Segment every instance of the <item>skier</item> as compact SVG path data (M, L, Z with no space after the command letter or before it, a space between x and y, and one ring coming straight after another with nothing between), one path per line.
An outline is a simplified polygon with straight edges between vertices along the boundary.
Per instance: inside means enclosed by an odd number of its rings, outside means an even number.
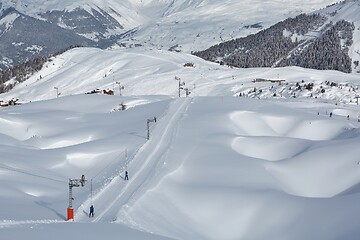
M92 204L90 207L89 217L94 217L94 207Z
M332 117L333 114L332 113L331 111L329 116Z
M124 180L129 180L128 177L128 173L129 172L125 171L125 176Z

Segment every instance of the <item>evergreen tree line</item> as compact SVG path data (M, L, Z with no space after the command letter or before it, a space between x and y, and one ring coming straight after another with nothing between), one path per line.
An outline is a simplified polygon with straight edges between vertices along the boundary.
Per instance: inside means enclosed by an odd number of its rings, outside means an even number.
M305 15L307 14L301 14L294 18L289 18L274 25L269 28L243 38L235 39L215 45L206 50L193 53L195 55L209 61L220 62L222 61L226 64L238 67L268 67L273 66L274 62L287 55L288 52L303 41L297 41L293 42L290 37L284 37L284 29L302 35L316 28L324 23L326 19L319 14Z
M294 18L289 18L255 34L242 38L235 39L213 46L206 50L192 53L195 55L207 60L242 68L259 67L270 67L278 64L278 66L288 66L292 65L322 70L329 69L337 70L345 72L351 72L351 60L348 55L348 48L352 43L352 35L355 25L344 20L339 21L335 24L331 23L322 29L328 29L318 37L303 46L305 40L293 39L284 33L284 29L288 32L302 36L317 29L325 23L326 17L319 14L306 15L302 14ZM292 51L297 48L301 50Z
M317 38L301 52L281 61L278 66L288 66L293 65L308 68L323 70L336 70L348 73L351 73L351 59L348 54L349 48L353 42L353 32L355 28L354 24L343 20L336 23L318 38Z
M5 69L0 71L0 93L6 92L12 89L15 85L24 81L28 79L32 75L37 72L41 70L43 66L46 62L50 61L50 58L61 54L73 48L82 47L79 45L72 45L68 47L49 56L39 56L35 58L10 68ZM15 80L11 83L6 83L11 80Z

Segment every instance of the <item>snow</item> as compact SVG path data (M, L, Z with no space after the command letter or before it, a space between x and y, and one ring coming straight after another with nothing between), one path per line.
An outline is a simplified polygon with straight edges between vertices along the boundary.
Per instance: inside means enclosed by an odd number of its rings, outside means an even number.
M0 233L4 239L24 238L45 239L50 234L56 239L63 239L62 231L73 237L81 236L96 240L105 232L108 239L123 236L132 239L301 239L355 239L358 233L359 210L356 206L360 198L358 185L360 181L358 158L360 151L357 147L360 136L358 118L360 110L354 98L358 94L359 76L332 71L319 71L292 67L284 68L234 69L207 62L190 55L159 50L131 49L102 50L89 48L82 48L69 51L55 58L37 74L7 93L1 95L1 99L19 98L20 105L0 109L0 148L2 152L0 159L1 211ZM75 222L66 222L66 209L68 205L68 179L80 178L83 173L87 180L86 186L73 188ZM178 82L175 76L192 90L190 96L178 98ZM295 91L297 98L289 88L314 82L313 98L307 90ZM84 93L97 89L114 89L115 96ZM285 79L287 83L254 82L254 78L273 79ZM150 139L147 141L147 119L157 118L157 122L150 122ZM95 207L95 218L88 218L87 212L92 203ZM116 82L124 86L121 97ZM324 81L335 82L338 86L327 86ZM124 181L125 169L129 172L129 181ZM188 62L194 63L195 67L183 67ZM125 104L127 110L120 110L119 104ZM55 86L59 88L60 96L56 97ZM273 97L273 92L282 94L277 97ZM316 90L321 86L325 93Z
M47 1L37 0L24 0L20 1L2 0L3 8L14 7L20 12L42 20L41 13L57 10L71 11L77 8L81 8L93 14L91 9L104 10L120 23L125 28L115 30L119 35L131 30L132 34L122 36L120 42L129 46L134 46L138 44L152 48L167 50L175 46L177 50L187 52L203 50L221 42L255 33L289 17L294 17L301 13L308 13L336 2L335 0L294 0L290 1L248 0L228 0L224 1L214 0L149 0L145 1L139 0L124 0L120 1L114 0L79 0L75 1L69 0L51 0Z
M149 239L150 240L165 240L170 238L158 236L127 228L118 224L109 224L103 223L95 224L73 223L69 223L49 221L45 221L41 222L26 222L16 223L16 227L15 230L12 222L1 222L0 225L1 225L0 229L3 239L19 239L19 232L28 238L42 240L49 239L49 233L51 233L51 239L62 239L66 238L73 239L73 238L82 239L85 237L90 240L103 239L112 236L112 238L125 238L137 240Z
M5 29L2 33L2 34L10 29L15 21L19 16L19 14L15 13L11 13L13 14L10 14L6 16L1 19L0 20L0 25L2 25L6 28Z
M188 52L203 50L208 48L216 44L236 38L243 37L257 32L289 17L294 17L302 13L308 13L336 2L336 1L259 1L250 0L242 1L230 0L224 1L210 0L188 1L190 0L174 1L161 1L153 0L147 2L144 6L139 8L144 16L149 16L149 21L145 22L137 27L136 32L125 38L121 42L131 46L135 44L140 44L148 47L167 50L173 48L178 51Z
M37 45L33 45L31 46L26 48L25 50L29 52L33 52L37 53L41 52L43 48L41 46Z
M20 10L31 12L52 10L56 9L59 10L66 9L70 10L80 6L89 6L96 5L100 7L110 6L113 7L121 6L145 8L146 9L158 7L167 6L169 14L173 13L175 11L181 11L189 8L199 8L209 6L216 6L215 10L221 10L225 9L230 5L235 3L235 1L231 0L224 1L220 3L215 0L204 0L196 1L182 0L175 2L171 0L127 0L120 2L113 0L108 1L96 0L87 1L83 0L79 0L75 2L70 0L65 0L61 1L55 0L51 0L44 2L40 0L26 0L20 1L6 0L2 2L4 8L11 6L15 7ZM294 9L303 7L305 8L314 10L335 2L328 0L319 0L313 1L307 0L302 2L304 6L300 6L301 2L299 1L294 1L291 3L284 3L284 1L263 1L267 4L287 4ZM248 5L248 2L244 2L243 5ZM258 3L253 4L258 6Z
M295 67L236 69L204 61L189 54L144 48L103 50L91 48L73 49L52 59L42 70L9 92L0 95L3 102L18 98L21 105L0 108L0 239L59 239L69 238L104 239L300 239L357 239L360 233L359 154L358 144L360 135L358 118L360 111L355 99L359 95L360 75L331 71L319 71ZM75 221L66 221L67 217L69 179L79 179L83 173L87 177L85 187L73 187ZM96 89L115 91L113 96L102 94L84 94ZM178 98L179 80L192 92L187 98L184 90ZM89 219L88 212L91 203L95 208L95 216ZM156 122L149 122L150 139L147 139L147 120L155 118ZM314 84L312 91L304 88L309 82ZM124 171L129 171L129 181L124 180ZM139 1L132 1L131 5L142 6ZM185 63L193 63L195 67L184 67ZM124 86L120 96L119 85ZM254 78L267 81L255 82ZM286 80L280 84L275 80ZM127 107L121 111L121 104Z

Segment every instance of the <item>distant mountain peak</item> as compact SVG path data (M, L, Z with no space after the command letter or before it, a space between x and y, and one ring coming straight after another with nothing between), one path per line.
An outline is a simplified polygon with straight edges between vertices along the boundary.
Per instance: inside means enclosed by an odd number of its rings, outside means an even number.
M308 12L334 2L334 0L296 0L289 2L259 1L247 0L243 1L231 0L226 1L214 0L110 0L106 1L96 0L3 0L0 6L0 14L10 8L16 9L24 17L15 20L12 28L5 27L5 20L0 17L0 69L23 62L39 55L45 55L72 45L94 46L104 48L118 45L122 47L135 47L140 46L168 50L190 52L205 49L217 43L255 33L290 16L294 16L302 12ZM36 40L30 33L27 39L20 37L25 44L19 45L19 33L26 25L27 19L37 23L31 27L33 34L46 36L46 42L42 44L40 39ZM59 45L60 39L47 37L45 33L51 36L53 29L60 29L68 37ZM26 49L34 45L41 46L41 50L29 53ZM5 33L4 29L10 30Z

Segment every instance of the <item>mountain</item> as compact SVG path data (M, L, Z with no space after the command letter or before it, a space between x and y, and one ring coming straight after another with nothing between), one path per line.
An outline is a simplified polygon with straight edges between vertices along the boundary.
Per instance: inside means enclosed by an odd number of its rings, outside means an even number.
M109 4L103 9L93 4L87 3L82 6L80 1L75 6L73 2L60 1L42 3L38 1L23 2L11 1L4 1L0 7L0 49L1 55L0 64L0 68L12 66L22 63L27 60L40 56L47 56L67 48L72 45L87 46L93 46L104 48L111 46L114 42L116 37L125 31L123 24L130 28L134 27L128 21L136 18L136 14L132 15L132 19L123 20L122 14L113 9L113 5ZM117 4L117 8L132 14L131 8Z
M233 0L227 0L223 1L215 0L181 0L177 1L148 1L150 6L155 2L171 2L171 4L162 6L167 11L160 11L164 15L138 27L129 33L129 35L125 34L120 42L124 46L133 46L138 43L151 48L187 52L203 50L217 43L248 35L259 31L287 18L317 10L335 2L322 0L312 1L302 1L296 0L292 1L244 0L239 1Z
M1 94L0 123L0 239L35 239L39 240L73 238L95 240L104 239L176 239L180 240L207 239L335 239L358 239L360 217L358 205L360 200L359 149L359 107L356 102L360 92L360 74L346 74L339 71L315 70L296 67L268 68L231 68L207 61L189 54L140 48L103 50L98 48L75 48L54 57L38 72L6 93ZM75 214L75 221L67 221L67 209L69 205L69 179L79 179L83 173L86 178L85 186L72 188L72 204ZM14 97L19 105L4 107L5 103ZM88 218L88 212L91 205L95 206L95 218ZM191 93L186 97L186 91L178 87L183 81ZM114 95L101 94L101 90L114 90ZM125 170L129 171L129 182L123 179ZM99 93L87 94L97 89Z
M2 12L2 25L0 25L0 30L1 34L0 39L0 48L3 64L7 66L15 65L21 63L25 60L31 59L39 55L42 56L51 54L66 48L74 44L84 46L96 46L93 42L73 32L48 22L27 16L12 8L9 8Z
M268 28L275 33L278 29L270 26L280 21L279 26L297 26L293 32L289 30L281 33L295 38L310 29L327 26L331 33L341 33L341 42L357 41L356 31L348 32L349 20L324 18L326 11L334 13L331 8L345 11L343 2L309 16L277 7L292 5L287 1L262 1L242 2L244 8L262 9L258 15L251 11L240 14L238 9L230 11L232 1L126 1L138 11L139 21L129 31L124 21L117 29L120 33L118 45L103 49L97 47L72 47L48 57L39 57L3 72L30 71L25 81L17 82L15 77L4 83L4 87L15 85L9 91L0 94L0 239L86 239L91 240L124 238L137 240L250 239L296 239L358 239L360 216L360 186L359 163L360 118L359 114L360 74L330 70L316 70L294 66L282 67L236 68L208 61L183 51L193 39L184 41L191 32L202 40L193 46L205 48L219 40L217 30L227 24L239 27L229 16L248 17L237 34L253 31L263 34ZM62 27L38 15L48 11L72 12L81 3L86 7L85 1L42 1L42 11L30 4L41 1L11 1L6 9L16 15ZM161 33L167 30L181 36L169 42ZM145 34L151 26L155 29L152 41L144 41L149 35ZM98 1L95 9L105 9L105 5L116 1ZM85 176L84 185L70 187L69 182L81 180ZM320 6L320 1L301 1L316 4L303 6L308 9ZM68 220L67 210L71 206L74 210L74 220ZM88 211L92 204L95 208L95 217L89 218ZM76 34L83 39L94 42L87 34ZM348 44L349 53L356 49L357 44ZM225 13L222 19L217 26L215 16L220 17L220 13ZM173 20L186 12L191 14L174 22ZM177 42L182 43L168 51L168 45ZM305 34L304 44L310 43L311 37ZM129 181L124 181L125 170L129 172ZM355 15L358 9L352 6ZM225 39L228 34L219 34Z
M360 9L360 1L356 0L349 0L336 4L310 14L301 14L294 18L289 18L257 33L241 38L236 39L218 44L206 50L195 52L194 54L207 60L221 62L221 64L225 64L238 67L256 67L297 66L322 70L337 70L349 73L352 72L360 72L359 59L360 61L360 45L359 41L360 31L360 17L357 13Z
M82 0L72 1L42 1L38 0L32 1L0 0L0 69L13 66L39 56L47 56L67 48L71 45L92 46L106 48L115 44L125 47L143 46L160 49L189 52L204 49L217 43L256 32L290 16L295 16L302 12L309 12L334 2L330 0L304 1L279 2L269 1L241 1L229 0L225 1L211 0L181 0L177 1L169 0L131 0L117 1L113 0L105 1L96 0L86 1ZM271 9L272 13L270 17L267 9Z

